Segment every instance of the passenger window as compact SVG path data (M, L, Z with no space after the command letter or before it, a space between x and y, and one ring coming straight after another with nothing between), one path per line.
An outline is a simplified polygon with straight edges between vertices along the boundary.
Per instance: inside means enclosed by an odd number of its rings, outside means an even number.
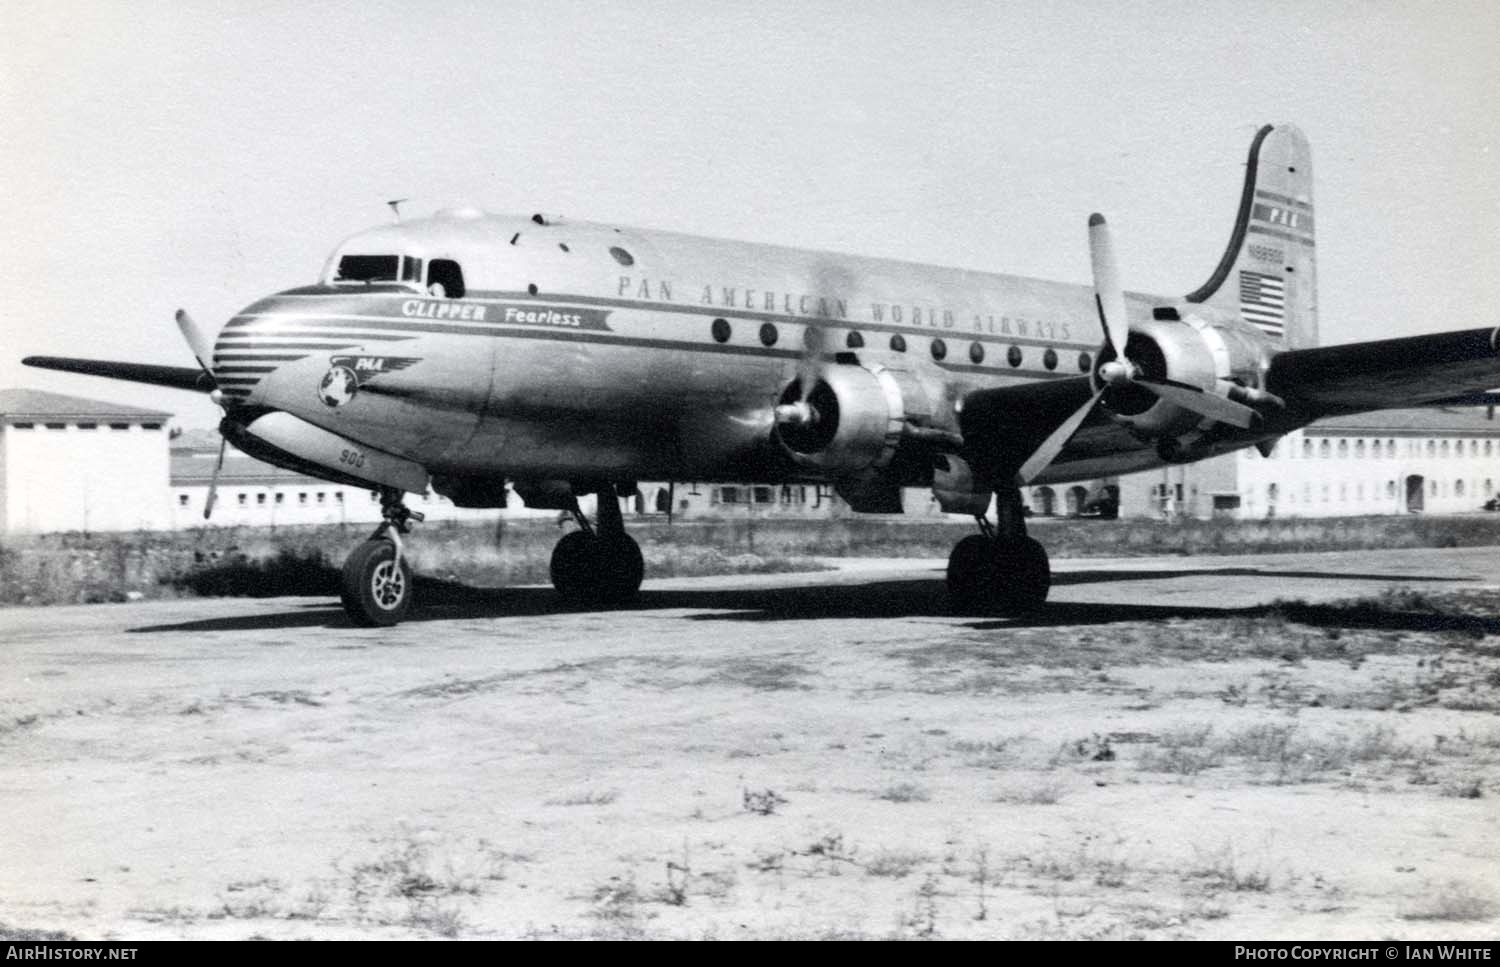
M904 337L900 334L893 334L889 340L890 349L897 352L905 352L907 347Z
M445 259L434 259L429 263L428 276L428 290L431 295L440 298L463 298L465 294L465 287L461 268L456 261Z

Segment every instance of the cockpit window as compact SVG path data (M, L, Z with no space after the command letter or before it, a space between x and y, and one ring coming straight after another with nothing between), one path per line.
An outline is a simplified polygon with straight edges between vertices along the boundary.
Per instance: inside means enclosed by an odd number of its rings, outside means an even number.
M423 263L421 259L408 256L402 256L402 281L420 284L422 276L422 267Z
M348 255L341 258L335 278L335 282L360 282L397 281L399 277L400 259L395 255Z
M434 259L429 263L428 274L428 291L436 297L461 298L465 296L465 287L462 270L457 262L447 259Z

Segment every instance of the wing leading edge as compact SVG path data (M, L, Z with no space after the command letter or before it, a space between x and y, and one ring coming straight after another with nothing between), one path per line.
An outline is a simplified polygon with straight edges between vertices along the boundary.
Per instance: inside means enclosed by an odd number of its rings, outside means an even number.
M1378 410L1461 404L1468 400L1487 401L1486 392L1500 386L1500 328L1483 328L1356 343L1284 351L1273 358L1266 376L1266 389L1284 399L1300 415L1310 419Z
M196 368L47 356L29 356L22 360L23 364L32 367L97 376L191 391L207 392L213 388L213 382L202 369Z

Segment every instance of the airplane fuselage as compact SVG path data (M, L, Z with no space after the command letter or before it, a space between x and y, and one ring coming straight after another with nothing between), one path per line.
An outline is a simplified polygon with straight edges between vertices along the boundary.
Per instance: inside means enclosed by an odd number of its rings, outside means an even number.
M228 321L214 347L213 370L230 402L284 411L350 440L420 463L436 476L583 479L782 480L819 478L816 470L790 463L771 440L773 405L798 373L808 337L846 364L880 368L914 390L921 418L935 428L956 428L958 404L972 390L1088 374L1102 340L1090 288L1011 276L583 223L551 222L459 211L375 229L349 238L331 256L318 285L263 298ZM1152 446L1103 420L1047 470L1041 482L1143 470L1160 462ZM363 283L338 277L360 258L393 260L390 276ZM1132 318L1168 300L1131 298ZM903 470L906 484L927 483L919 466Z

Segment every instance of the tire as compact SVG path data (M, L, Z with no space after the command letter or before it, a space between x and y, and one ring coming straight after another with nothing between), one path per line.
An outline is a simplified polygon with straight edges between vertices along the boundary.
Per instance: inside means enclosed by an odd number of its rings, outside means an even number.
M406 615L412 603L414 588L411 570L403 556L398 570L395 566L396 547L386 540L372 540L361 544L352 551L343 565L341 583L341 601L352 623L360 627L388 627L399 623Z
M975 613L983 610L991 594L994 583L994 564L993 541L979 534L972 534L957 543L950 555L947 571L947 587L954 610L963 613Z
M549 570L552 583L561 596L571 601L584 600L598 570L598 554L596 537L583 531L572 531L561 538L555 546L551 557Z
M613 606L628 602L636 595L643 580L644 562L638 543L626 534L604 537L575 530L561 538L554 549L550 565L550 573L554 587L567 600L580 604Z
M997 545L995 569L994 600L997 608L1004 614L1022 614L1036 611L1044 605L1051 588L1050 563L1043 545L1031 538L1025 538L1020 541Z
M630 535L621 534L611 538L599 538L599 569L594 579L598 582L600 600L605 604L618 605L630 602L638 592L644 576L644 566L643 555L637 542Z

